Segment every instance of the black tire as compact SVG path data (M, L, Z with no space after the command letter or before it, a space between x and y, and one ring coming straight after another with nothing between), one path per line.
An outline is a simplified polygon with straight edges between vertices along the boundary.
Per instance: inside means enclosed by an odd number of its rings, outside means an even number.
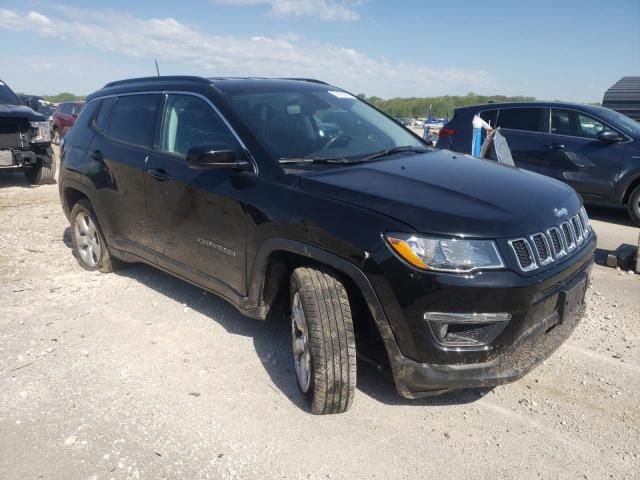
M629 197L628 202L628 208L629 214L633 222L636 226L640 226L640 184L632 191Z
M298 376L294 346L294 368L300 389L309 401L313 414L331 414L346 412L353 403L356 383L356 350L353 324L348 296L344 285L327 271L318 269L301 267L294 271L291 278L292 332L294 345L296 336L295 315L296 302L299 302L308 333L308 351L310 355L308 380L303 387Z
M25 174L29 182L33 185L42 185L55 183L55 177L57 170L57 158L51 151L51 154L47 156L50 162L44 162L40 159L35 165L25 172Z
M73 207L70 217L73 254L76 259L82 268L91 271L99 271L104 273L108 273L112 272L121 266L121 261L112 256L108 248L105 238L91 205L89 201L85 199L81 199ZM86 249L82 245L86 243L82 238L90 238L101 247L98 255L91 255L92 261L95 260L95 264L88 262L85 258L89 256ZM88 217L95 228L92 230L91 235L80 235L77 225L79 217L84 218Z

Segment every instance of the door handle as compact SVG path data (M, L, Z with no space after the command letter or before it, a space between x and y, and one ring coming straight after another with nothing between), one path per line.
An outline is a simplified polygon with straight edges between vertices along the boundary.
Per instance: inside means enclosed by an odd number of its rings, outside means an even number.
M149 169L145 171L146 174L159 181L166 181L171 179L171 178L164 170L160 169Z
M97 161L102 161L103 159L103 155L101 151L99 150L94 150L88 154L89 157Z
M552 143L550 144L546 144L545 147L549 149L556 150L562 150L565 148L564 144L556 143Z

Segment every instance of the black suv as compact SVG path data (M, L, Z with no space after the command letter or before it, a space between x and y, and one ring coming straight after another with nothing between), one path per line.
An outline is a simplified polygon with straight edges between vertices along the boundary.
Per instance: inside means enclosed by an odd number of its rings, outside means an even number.
M627 206L631 219L640 227L640 123L622 114L606 108L595 106L554 102L488 104L456 109L454 116L440 131L437 147L470 154L472 139L472 119L477 113L494 127L499 127L507 140L516 166L552 177L567 183L582 195L586 203L616 206Z
M0 79L0 171L24 171L31 184L42 184L54 182L56 171L56 161L50 145L50 131L48 122L45 116L24 105L15 93Z
M400 395L411 398L467 387L487 387L514 381L545 359L570 335L582 315L584 297L597 241L578 195L568 185L534 173L433 148L389 117L349 93L319 81L300 79L158 77L114 82L88 97L86 106L63 144L59 186L62 206L71 224L74 253L83 268L108 272L121 262L145 262L224 297L247 316L262 319L290 314L293 361L297 381L315 413L339 413L352 404L356 382L356 353L381 366L389 366Z

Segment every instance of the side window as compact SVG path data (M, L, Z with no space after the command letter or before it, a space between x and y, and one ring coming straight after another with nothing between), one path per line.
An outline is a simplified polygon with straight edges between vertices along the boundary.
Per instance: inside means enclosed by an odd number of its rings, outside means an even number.
M160 145L161 151L177 154L184 157L193 146L208 145L218 146L222 149L231 149L239 152L239 145L235 138L215 111L207 102L195 96L174 94L176 95L168 95L164 112Z
M68 105L69 104L63 104L59 106L59 109L60 113L65 114L69 114Z
M107 98L100 101L100 105L99 110L97 115L94 119L94 126L100 130L104 131L106 129L108 120L114 103L115 103L115 98L111 97L112 98Z
M115 104L107 132L112 137L118 140L144 147L150 147L153 145L156 117L160 95L144 94L139 95L130 95L118 97Z
M509 129L522 130L536 132L545 132L545 126L544 116L545 108L528 108L510 108L500 109L497 121L497 126L502 128Z
M77 104L70 104L71 108L71 114L74 115L78 115L82 108L82 106Z
M553 108L551 115L551 133L556 134L595 139L598 133L605 128L601 122L583 113L568 109L563 109Z
M480 112L480 117L488 123L493 127L497 126L496 125L497 110L485 110L487 111Z
M577 113L578 132L580 137L595 139L600 131L604 130L605 126L599 121L589 116L582 113Z

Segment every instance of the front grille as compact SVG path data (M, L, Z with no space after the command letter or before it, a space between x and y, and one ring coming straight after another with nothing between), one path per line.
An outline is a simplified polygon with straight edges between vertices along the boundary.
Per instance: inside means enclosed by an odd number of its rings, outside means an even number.
M544 232L536 233L527 238L512 239L508 242L514 253L519 266L522 271L528 272L549 264L577 250L589 237L593 230L591 226L585 208L581 207L578 213L558 226L552 226Z

